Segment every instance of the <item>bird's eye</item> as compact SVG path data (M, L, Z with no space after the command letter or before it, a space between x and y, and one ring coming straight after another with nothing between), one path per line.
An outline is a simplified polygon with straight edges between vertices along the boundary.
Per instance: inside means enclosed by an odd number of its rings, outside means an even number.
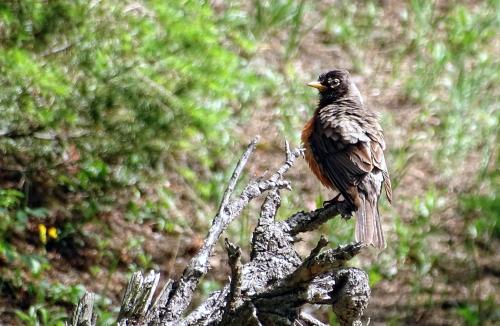
M329 84L331 88L335 88L336 87L340 84L340 80L336 78L335 79L329 78L328 80L328 84Z

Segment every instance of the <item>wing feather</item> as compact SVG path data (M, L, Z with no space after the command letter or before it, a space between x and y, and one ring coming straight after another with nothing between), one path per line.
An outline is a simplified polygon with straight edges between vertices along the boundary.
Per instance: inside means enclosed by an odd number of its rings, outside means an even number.
M375 168L382 171L385 191L388 199L392 201L392 191L388 172L384 156L385 143L380 125L376 122L376 118L367 126L361 123L361 117L346 112L337 107L326 107L317 114L315 121L315 128L316 132L311 135L310 142L312 151L324 174L338 189L347 200L353 203L353 187L357 186L364 176Z
M339 146L339 141L335 139L346 139L345 134L340 134L334 131L321 125L321 121L316 121L319 125L318 132L313 133L310 140L311 148L316 159L327 178L333 183L347 201L354 205L357 200L355 197L357 192L356 187L365 175L371 171L373 167L372 164L371 153L368 146L361 142Z

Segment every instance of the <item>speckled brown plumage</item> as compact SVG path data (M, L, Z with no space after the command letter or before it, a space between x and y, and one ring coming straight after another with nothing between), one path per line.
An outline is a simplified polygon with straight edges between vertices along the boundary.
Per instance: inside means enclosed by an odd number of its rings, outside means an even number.
M320 76L319 81L308 84L320 90L320 101L312 119L305 126L302 133L302 141L306 150L305 156L310 168L323 185L341 194L344 200L348 202L352 211L356 211L356 240L369 244L381 249L386 246L378 210L378 201L383 187L388 199L392 202L392 193L390 180L384 156L385 144L382 129L378 122L377 115L365 107L358 89L351 80L348 72L344 70L334 70Z

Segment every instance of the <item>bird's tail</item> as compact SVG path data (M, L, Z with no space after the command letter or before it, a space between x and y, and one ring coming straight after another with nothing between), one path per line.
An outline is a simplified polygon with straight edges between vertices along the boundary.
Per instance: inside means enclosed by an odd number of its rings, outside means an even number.
M356 241L371 245L381 250L386 248L386 244L383 232L378 206L378 200L380 195L382 180L379 181L377 175L370 174L364 181L359 193L361 204L356 213L356 226L355 233Z

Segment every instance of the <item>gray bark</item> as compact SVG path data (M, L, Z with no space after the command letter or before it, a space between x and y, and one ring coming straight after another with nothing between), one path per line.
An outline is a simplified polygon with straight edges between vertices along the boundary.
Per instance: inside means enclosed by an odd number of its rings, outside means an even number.
M362 244L354 243L324 250L329 243L323 236L306 259L301 258L294 248L297 234L314 230L323 223L344 211L341 203L309 212L298 212L284 221L275 221L276 215L281 203L280 190L291 189L290 183L282 177L293 165L296 159L303 154L302 149L291 150L286 142L286 160L270 178L260 178L247 184L239 195L234 196L234 190L243 170L258 142L257 138L251 142L238 163L229 182L217 214L213 219L212 225L199 252L194 256L178 280L168 280L153 301L160 274L152 271L144 275L140 272L134 273L125 291L117 323L121 325L325 325L321 321L301 311L301 307L306 304L330 305L342 325L361 325L361 318L370 298L370 290L366 273L360 269L345 267L345 263L363 249ZM231 274L228 282L222 290L216 291L190 313L185 314L202 277L207 273L209 266L208 258L213 254L214 246L228 226L252 200L264 195L265 200L261 208L258 224L254 231L251 246L250 261L245 264L241 263L241 249L226 239L225 243ZM87 293L80 301L74 312L70 325L95 325L95 317L92 312L93 294Z

